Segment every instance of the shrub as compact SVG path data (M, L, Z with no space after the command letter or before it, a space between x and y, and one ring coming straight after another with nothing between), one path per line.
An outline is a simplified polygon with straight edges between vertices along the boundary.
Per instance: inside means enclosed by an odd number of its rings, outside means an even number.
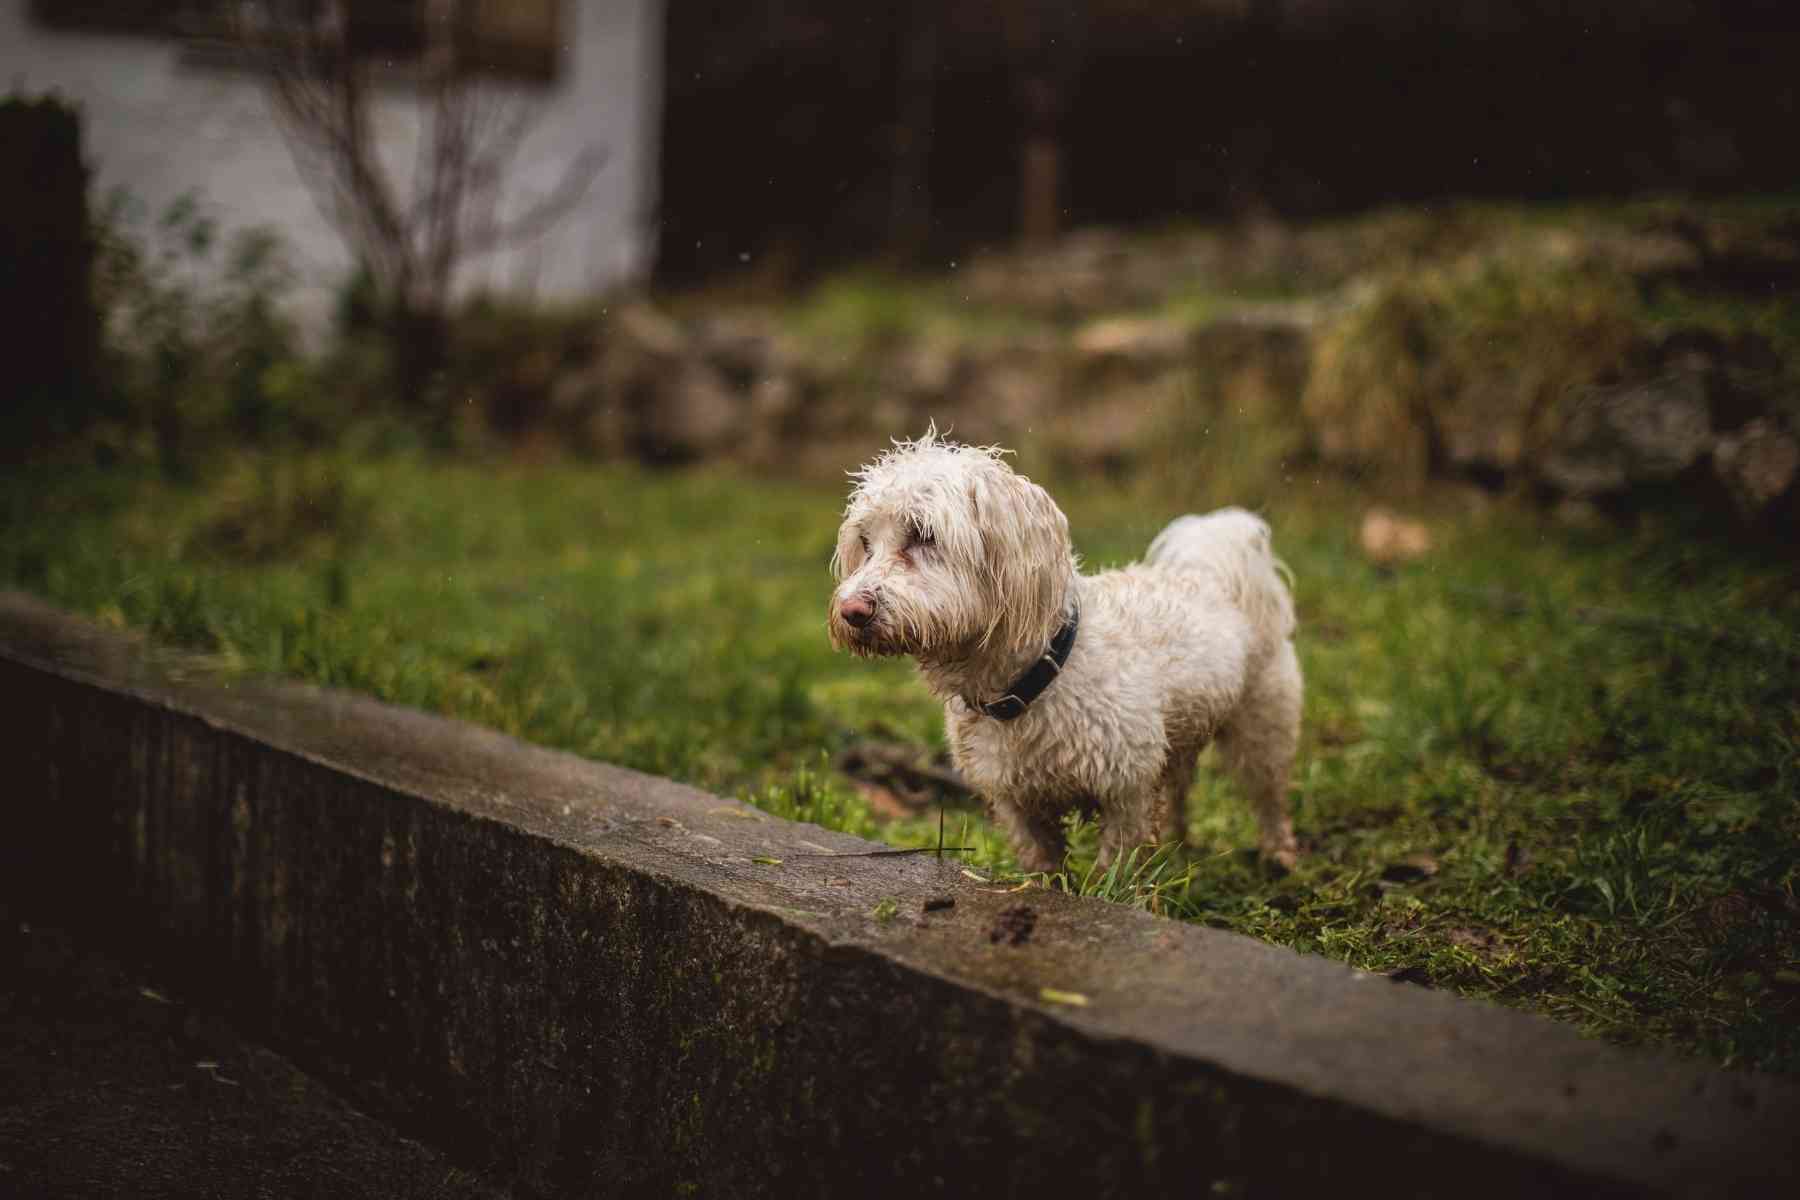
M541 433L569 433L555 427L565 415L556 411L554 395L559 377L593 358L602 320L592 305L537 306L485 296L476 298L452 315L445 378L446 397L457 415L455 428L461 442L486 434L515 439Z
M307 430L311 380L292 321L281 310L296 278L280 236L261 227L239 230L220 250L216 224L191 193L171 204L142 236L142 209L117 191L109 199L99 223L96 293L104 319L106 377L121 421L112 436L113 446L129 455L154 456L167 471L190 472L198 455L225 438L264 443Z

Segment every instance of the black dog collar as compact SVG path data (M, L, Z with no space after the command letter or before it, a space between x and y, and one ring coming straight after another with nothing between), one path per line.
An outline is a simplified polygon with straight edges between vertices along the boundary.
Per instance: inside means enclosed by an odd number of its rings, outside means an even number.
M1079 609L1072 609L1068 618L1052 639L1046 651L1012 683L1007 694L996 700L977 706L980 712L999 721L1010 721L1020 716L1037 697L1057 678L1066 662L1075 641L1079 617Z

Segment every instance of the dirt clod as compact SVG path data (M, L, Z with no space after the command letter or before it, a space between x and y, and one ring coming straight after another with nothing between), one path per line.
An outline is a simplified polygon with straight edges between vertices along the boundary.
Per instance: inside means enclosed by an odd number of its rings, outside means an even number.
M990 942L1009 944L1015 946L1023 945L1029 940L1035 927L1036 917L1035 911L1029 906L1022 905L1002 911L990 931Z
M1387 977L1392 981L1398 983L1408 983L1429 988L1434 986L1430 974L1422 965L1411 965L1388 973Z

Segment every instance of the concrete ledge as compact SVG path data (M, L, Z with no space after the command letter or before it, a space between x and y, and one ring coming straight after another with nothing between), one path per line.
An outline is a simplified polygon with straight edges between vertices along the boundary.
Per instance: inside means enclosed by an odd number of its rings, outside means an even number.
M849 1195L891 1191L1093 1196L1161 1186L1241 1195L1365 1181L1389 1194L1645 1193L1791 1195L1800 1179L1800 1097L1786 1084L1600 1045L1547 1021L1368 976L1240 937L1050 893L1000 894L929 858L802 858L870 846L665 781L540 749L476 728L309 687L228 681L19 596L0 596L0 753L8 780L0 886L69 920L152 941L170 972L293 1055L475 1167L502 1172L529 1193ZM1021 946L989 937L1002 912L1025 902L1037 921ZM1045 1000L1045 988L1087 997L1084 1008Z

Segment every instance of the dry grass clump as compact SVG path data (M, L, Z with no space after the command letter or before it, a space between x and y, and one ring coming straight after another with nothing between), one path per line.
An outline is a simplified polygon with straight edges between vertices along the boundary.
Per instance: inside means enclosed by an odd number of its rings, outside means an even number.
M1534 253L1514 248L1510 252L1474 254L1447 264L1368 280L1341 317L1321 331L1301 405L1323 456L1377 474L1389 487L1412 488L1450 465L1508 473L1536 452L1556 427L1563 402L1583 389L1619 379L1646 327L1641 304L1627 276L1603 264L1550 260L1541 248Z

